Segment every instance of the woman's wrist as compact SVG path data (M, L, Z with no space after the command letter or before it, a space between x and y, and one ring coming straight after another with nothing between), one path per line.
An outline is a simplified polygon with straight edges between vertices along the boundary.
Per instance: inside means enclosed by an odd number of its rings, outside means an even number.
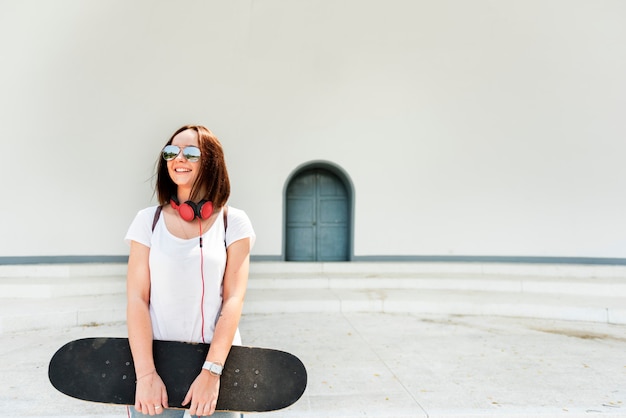
M153 368L151 371L144 373L141 374L137 377L136 382L138 382L143 379L147 377L151 376L156 373L156 368Z
M222 373L223 369L223 365L221 362L217 362L205 361L202 367L202 369L208 371L211 375L219 377Z

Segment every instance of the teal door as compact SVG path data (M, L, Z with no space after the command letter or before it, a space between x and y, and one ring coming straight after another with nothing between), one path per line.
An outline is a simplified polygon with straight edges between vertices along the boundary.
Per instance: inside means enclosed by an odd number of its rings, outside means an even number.
M348 194L345 186L339 178L328 170L320 169L312 169L303 172L294 177L288 186L286 196L286 261L349 261L349 203Z

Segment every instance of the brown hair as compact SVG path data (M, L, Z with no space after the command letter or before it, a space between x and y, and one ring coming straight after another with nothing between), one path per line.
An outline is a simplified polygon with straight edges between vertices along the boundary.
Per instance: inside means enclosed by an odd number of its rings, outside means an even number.
M192 187L190 200L197 202L204 200L211 201L216 209L226 204L230 194L230 183L225 161L223 149L217 137L206 127L198 125L185 125L176 131L165 145L170 145L176 135L186 130L191 129L197 132L199 145L201 152L200 165L201 171ZM170 201L171 197L177 194L177 186L170 178L167 167L167 163L159 153L159 159L157 163L157 176L156 191L159 203L163 206Z

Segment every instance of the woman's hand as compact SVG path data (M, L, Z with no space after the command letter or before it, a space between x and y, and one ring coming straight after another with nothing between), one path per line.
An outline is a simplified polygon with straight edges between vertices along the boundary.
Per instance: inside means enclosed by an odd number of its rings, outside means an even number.
M162 380L155 370L151 374L139 377L138 379L136 389L136 396L135 409L143 414L154 415L162 414L164 408L168 408L168 401L166 388Z
M189 410L189 414L193 416L207 416L212 415L215 411L219 392L220 382L219 376L214 375L203 369L191 386L183 402L183 405L187 405L191 402Z

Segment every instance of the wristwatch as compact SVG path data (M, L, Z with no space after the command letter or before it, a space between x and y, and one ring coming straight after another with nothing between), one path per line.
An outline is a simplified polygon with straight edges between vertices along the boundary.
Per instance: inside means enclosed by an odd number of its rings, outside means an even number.
M205 361L202 367L204 369L209 371L212 375L221 376L223 370L223 366L219 363Z

